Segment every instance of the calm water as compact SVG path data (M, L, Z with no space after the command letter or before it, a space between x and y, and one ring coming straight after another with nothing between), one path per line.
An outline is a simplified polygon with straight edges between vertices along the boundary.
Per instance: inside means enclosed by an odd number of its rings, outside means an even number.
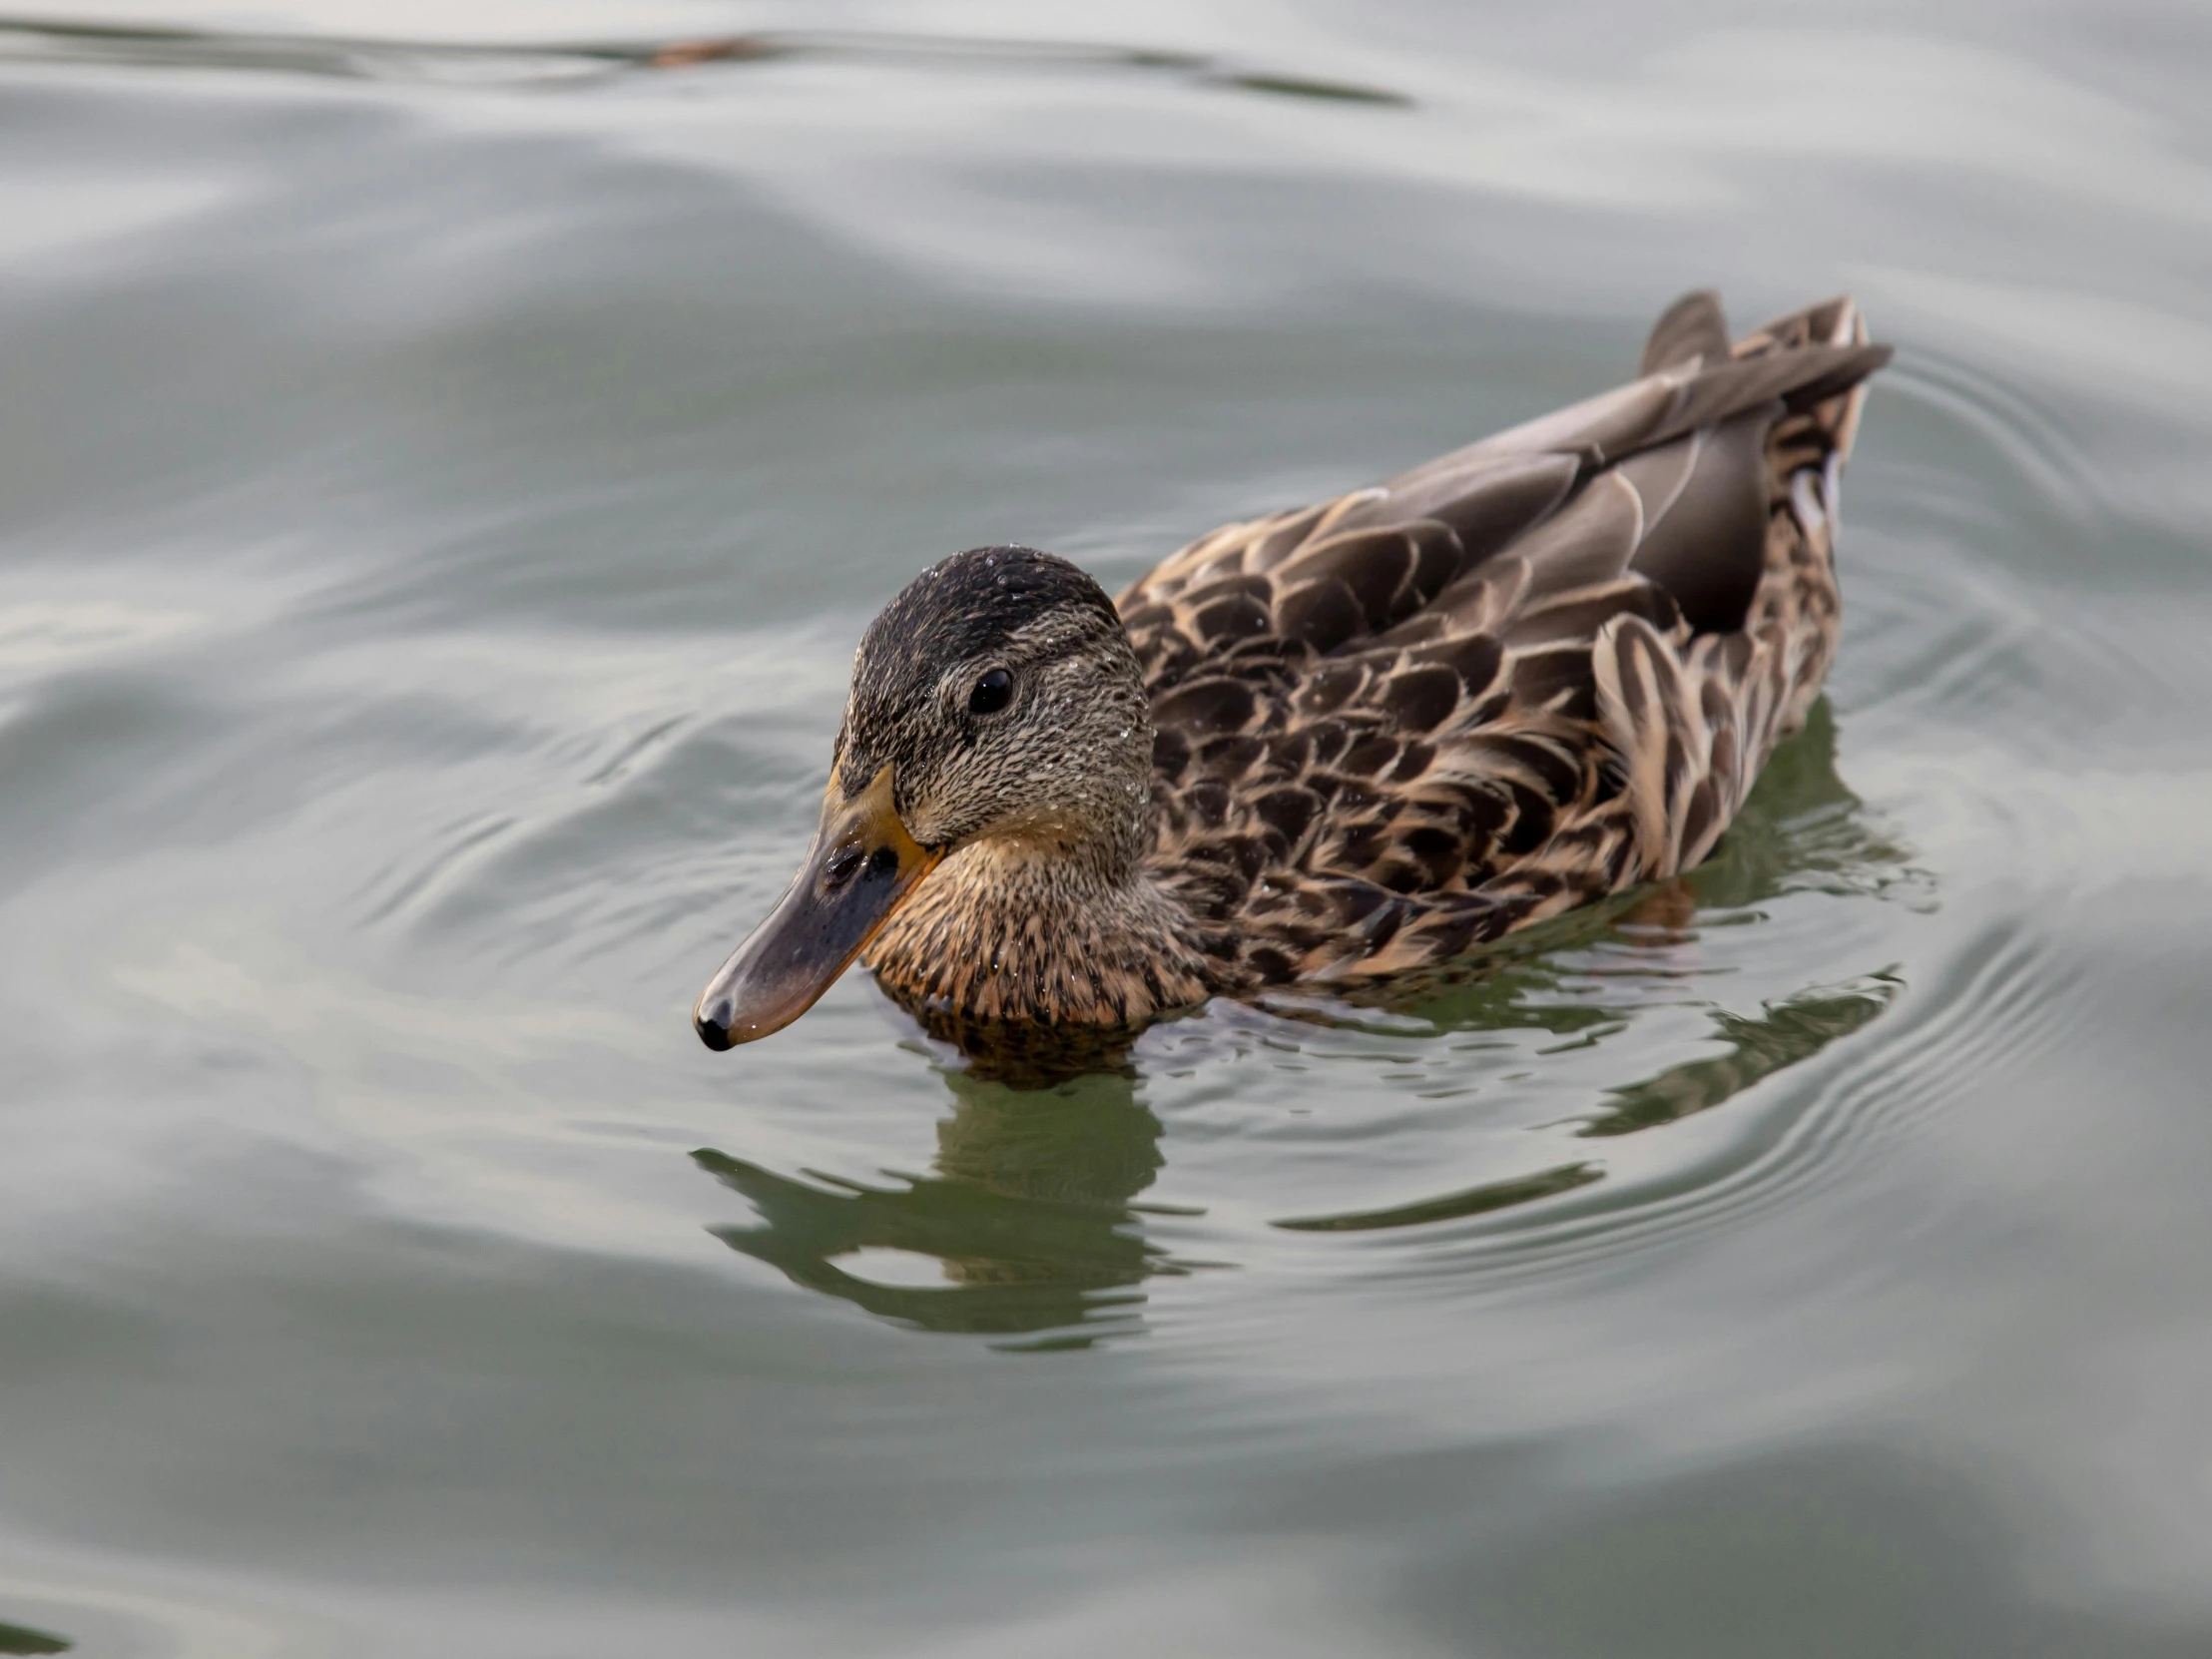
M2020 1656L2212 1653L2212 20L2200 6L1918 5L1479 8L1229 0L1168 6L346 4L265 11L127 5L0 37L0 1650L222 1659L798 1655ZM1846 495L1847 634L1830 701L1709 867L1416 1003L1369 1012L1218 1007L1150 1033L1127 1074L1026 1094L966 1076L855 975L785 1036L716 1057L687 1028L699 984L783 886L810 830L854 638L915 568L959 546L1018 539L1075 555L1114 586L1214 522L1343 489L1624 377L1660 304L1717 280L1743 324L1848 285L1901 354L1874 394ZM654 49L737 29L769 36L716 54Z

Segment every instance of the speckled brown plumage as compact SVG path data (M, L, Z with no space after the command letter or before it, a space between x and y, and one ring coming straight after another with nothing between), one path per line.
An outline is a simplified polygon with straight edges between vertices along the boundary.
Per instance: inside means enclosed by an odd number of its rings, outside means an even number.
M950 851L872 943L866 958L893 995L940 1018L1120 1025L1215 994L1299 981L1360 981L1445 960L1539 917L1699 862L1726 829L1778 739L1800 726L1833 657L1841 609L1832 565L1838 483L1869 375L1887 359L1847 299L1810 307L1731 345L1714 295L1688 294L1660 319L1636 382L1331 502L1220 528L1167 560L1118 599L1119 627L1064 562L1016 548L965 554L917 580L863 643L838 771L853 783L895 765L900 813L918 841ZM1004 662L1028 699L1004 738L953 709L980 665Z

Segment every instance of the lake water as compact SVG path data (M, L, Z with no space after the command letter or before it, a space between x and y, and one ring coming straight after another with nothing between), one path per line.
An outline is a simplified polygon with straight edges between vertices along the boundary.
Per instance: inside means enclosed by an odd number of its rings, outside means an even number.
M120 4L0 31L0 1653L497 1659L756 1654L2159 1659L2212 1653L2212 13L2192 4L1516 6L1231 0L1123 6L325 3L255 11ZM1660 306L1712 281L1741 325L1847 287L1895 344L1845 489L1847 629L1829 700L1707 868L1406 1006L1313 1017L1223 1004L1149 1032L1128 1071L1026 1093L965 1074L856 973L781 1037L715 1056L688 1029L691 998L790 876L810 831L855 638L923 563L989 540L1058 549L1116 586L1212 524L1347 488L1625 377Z

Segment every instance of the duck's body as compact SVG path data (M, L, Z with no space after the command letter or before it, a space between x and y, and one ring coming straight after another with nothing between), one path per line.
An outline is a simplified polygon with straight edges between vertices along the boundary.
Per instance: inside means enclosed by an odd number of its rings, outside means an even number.
M755 1020L742 1004L807 917L846 903L834 972L857 950L902 1003L951 1020L1124 1026L1214 995L1294 982L1368 979L1439 962L1547 914L1698 863L1728 826L1777 741L1800 726L1832 660L1841 612L1833 564L1837 484L1869 375L1887 359L1847 299L1808 308L1731 345L1716 297L1693 293L1667 311L1632 384L1325 504L1226 527L1191 544L1110 603L1072 565L1022 548L982 549L935 566L893 602L862 644L816 863L887 835L899 845L897 892L885 853L880 915L822 877L801 904L811 872L703 997L699 1025L712 1044L763 1034L804 1008L788 966Z

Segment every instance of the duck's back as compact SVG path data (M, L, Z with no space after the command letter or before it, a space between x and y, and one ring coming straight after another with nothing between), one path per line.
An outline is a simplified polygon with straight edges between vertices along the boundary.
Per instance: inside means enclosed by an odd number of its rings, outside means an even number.
M1803 722L1832 656L1840 613L1832 562L1838 475L1850 447L1866 377L1888 359L1847 299L1788 316L1731 346L1717 297L1696 292L1661 317L1635 382L1334 501L1216 530L1163 563L1118 600L1147 677L1157 727L1155 872L1200 918L1227 982L1382 974L1445 958L1530 920L1702 860L1732 819L1776 742Z

